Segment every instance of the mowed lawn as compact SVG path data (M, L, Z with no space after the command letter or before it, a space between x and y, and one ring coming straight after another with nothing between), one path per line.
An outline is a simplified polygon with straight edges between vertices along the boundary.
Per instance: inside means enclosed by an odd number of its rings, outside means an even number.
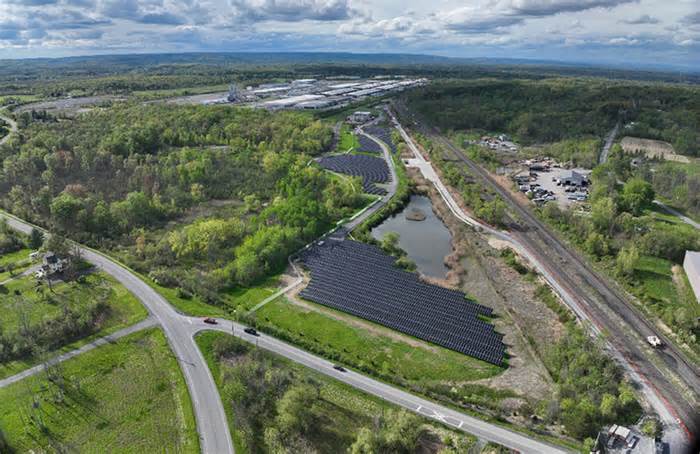
M476 380L493 376L503 372L502 368L450 350L401 335L402 340L390 337L393 332L384 327L365 321L371 325L372 329L361 328L318 312L305 309L289 302L283 297L269 303L257 312L256 316L259 327L274 333L275 329L282 331L284 335L295 343L311 350L321 353L325 356L335 358L342 363L361 370L370 369L378 371L382 374L417 383L460 382ZM322 308L350 320L359 320L347 314Z
M18 452L50 452L191 453L199 452L199 445L191 403L183 376L162 332L155 328L128 336L112 344L106 345L64 362L56 371L60 379L49 382L44 373L31 377L0 390L0 426L11 447Z
M340 130L340 134L336 151L342 153L346 152L351 149L355 150L359 148L359 142L357 138L350 127L344 124Z
M79 310L95 301L96 297L105 297L110 307L108 314L100 323L98 331L77 341L62 346L58 351L66 351L77 347L94 338L103 336L147 318L148 313L138 300L124 287L106 274L98 272L83 276L80 281L54 283L52 291L45 283L38 287L35 279L31 276L26 276L12 280L6 284L0 293L0 329L7 334L16 333L24 324L31 326L57 318L66 306ZM0 363L0 378L14 374L37 363L37 359L29 359Z

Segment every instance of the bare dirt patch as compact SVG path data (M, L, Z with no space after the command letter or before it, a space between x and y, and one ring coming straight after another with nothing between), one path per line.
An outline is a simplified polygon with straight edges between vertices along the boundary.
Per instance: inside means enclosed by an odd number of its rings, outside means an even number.
M413 171L408 174L416 182L418 190L423 192L431 198L436 215L445 223L452 235L453 252L444 259L449 269L446 279L423 279L440 285L459 288L482 304L492 307L497 316L494 321L497 330L505 335L504 342L508 345L509 367L505 372L494 377L476 382L498 389L509 389L521 394L538 399L544 399L553 392L552 381L540 358L544 346L555 342L562 334L563 328L556 314L535 297L536 284L525 279L501 260L498 251L490 245L489 240L466 226L454 217L434 187L424 180L417 172Z

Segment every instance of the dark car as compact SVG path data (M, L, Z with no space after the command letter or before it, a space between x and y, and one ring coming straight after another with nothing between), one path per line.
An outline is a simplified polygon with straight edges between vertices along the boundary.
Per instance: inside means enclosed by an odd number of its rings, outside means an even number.
M244 332L251 335L257 336L259 335L255 328L246 328L245 327Z
M203 319L203 322L208 324L212 324L214 325L218 323L216 319L209 317Z
M346 369L343 367L339 365L334 365L333 368L338 371L342 372L346 372Z

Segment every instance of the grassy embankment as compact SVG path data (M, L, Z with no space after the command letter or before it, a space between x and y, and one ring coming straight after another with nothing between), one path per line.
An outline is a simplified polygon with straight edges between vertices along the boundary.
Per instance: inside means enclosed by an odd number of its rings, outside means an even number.
M134 334L69 360L50 370L52 381L44 373L31 377L0 390L0 428L10 447L16 452L170 452L196 453L200 451L191 402L183 376L162 332L153 329Z

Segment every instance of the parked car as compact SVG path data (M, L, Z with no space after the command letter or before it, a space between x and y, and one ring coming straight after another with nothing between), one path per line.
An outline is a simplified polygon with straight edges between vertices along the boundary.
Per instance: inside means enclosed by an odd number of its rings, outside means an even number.
M257 336L259 335L255 328L245 328L244 331L245 332L248 334L252 335Z
M346 372L346 369L342 366L337 364L333 366L334 369L341 372Z
M203 322L207 324L214 324L212 325L218 324L217 320L211 317L207 317L203 319Z

